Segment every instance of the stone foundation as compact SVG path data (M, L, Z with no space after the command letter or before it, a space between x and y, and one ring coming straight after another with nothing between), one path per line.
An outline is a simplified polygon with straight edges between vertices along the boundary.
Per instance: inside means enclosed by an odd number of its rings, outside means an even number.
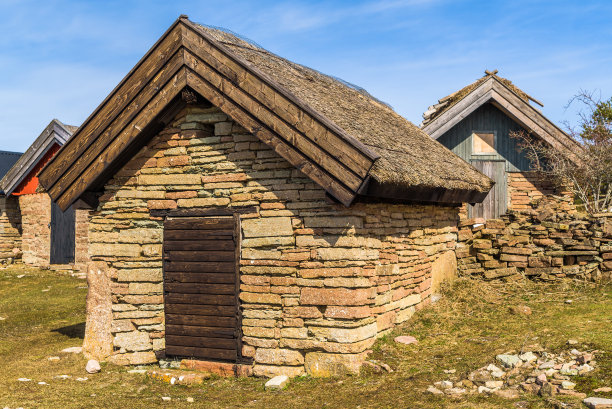
M21 216L17 199L13 197L6 197L0 194L0 263L11 263L21 258Z
M92 263L109 274L112 297L112 339L114 352L110 360L121 365L153 362L164 355L164 314L161 252L164 220L149 213L155 209L198 208L203 209L251 206L256 210L241 216L242 238L240 269L240 295L242 314L242 356L253 361L253 373L258 376L297 375L306 372L316 376L358 372L364 353L378 337L412 316L415 310L429 303L432 265L440 255L455 249L457 235L458 207L355 202L349 209L327 198L324 190L217 109L191 106L177 116L175 122L150 141L106 186L97 211L92 214L89 236Z

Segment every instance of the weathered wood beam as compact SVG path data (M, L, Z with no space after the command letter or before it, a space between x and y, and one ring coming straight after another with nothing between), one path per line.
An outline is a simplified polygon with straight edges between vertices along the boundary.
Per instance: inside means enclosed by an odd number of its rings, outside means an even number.
M183 67L155 96L150 102L141 109L139 114L116 136L104 151L100 153L96 160L86 167L81 176L66 187L57 200L58 205L62 208L66 208L80 196L87 188L90 183L97 178L97 176L110 166L113 161L118 158L124 148L125 149L152 120L163 111L166 106L186 87L186 79L185 70Z

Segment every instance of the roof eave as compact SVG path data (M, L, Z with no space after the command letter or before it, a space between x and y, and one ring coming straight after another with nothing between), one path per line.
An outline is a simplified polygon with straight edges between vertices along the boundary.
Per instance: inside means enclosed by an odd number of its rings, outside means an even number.
M488 194L488 190L483 192L476 189L456 189L440 187L422 186L409 186L401 187L391 184L382 184L372 179L362 196L384 199L389 199L413 203L432 203L452 205L459 205L463 203L481 203Z

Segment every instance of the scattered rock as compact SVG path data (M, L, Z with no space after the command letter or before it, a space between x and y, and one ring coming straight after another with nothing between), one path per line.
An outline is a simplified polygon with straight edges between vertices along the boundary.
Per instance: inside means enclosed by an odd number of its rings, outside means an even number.
M287 385L289 381L289 377L285 375L278 375L266 382L265 387L266 390L280 390L284 389Z
M82 353L82 347L69 347L64 349L60 352L67 353L73 353L78 354Z
M148 371L145 369L133 369L126 372L133 374L144 374Z
M449 370L444 370L444 373L447 374L452 374L456 373L456 369L451 369Z
M394 339L395 342L408 345L418 343L418 341L415 337L409 336L399 336Z
M427 392L428 392L435 395L442 395L445 393L443 392L437 388L432 386L430 386L429 388L428 386Z
M0 321L2 321L6 320L6 317L0 317Z
M555 361L548 361L543 363L537 368L542 369L549 369L554 368L555 364Z
M434 383L434 386L440 389L445 390L443 389L448 389L453 387L453 383L449 381L441 381Z
M568 304L572 304L573 302L573 300L569 299L564 301L566 302L564 303Z
M487 381L485 384L486 387L490 389L494 389L502 387L504 383L503 381Z
M523 315L527 316L532 314L532 311L530 307L523 305L519 305L517 306L513 306L509 307L509 309L512 314L519 315Z
M539 392L540 396L553 396L557 394L557 387L549 382L544 382L541 386Z
M64 380L71 378L71 376L69 375L57 375L59 376L55 376L54 378Z
M18 378L17 380L21 382L28 382L32 380L28 378L27 378Z
M88 378L86 377L79 377L75 379L77 380L75 381L83 382L88 380Z
M20 274L22 275L17 275L17 278L21 278L25 277L25 274Z
M486 387L487 386L479 386L477 390L478 390L478 393L489 393L493 391L491 389Z
M568 345L574 345L578 344L578 341L574 339L569 339L567 342Z
M612 392L612 388L610 387L603 387L592 390L595 393L607 393Z
M46 382L42 381L37 383L39 384L37 385L48 385Z
M575 388L576 384L572 382L564 380L564 381L561 382L561 388L567 390L572 390Z
M525 362L529 362L537 360L537 356L532 352L527 352L520 355L519 356L520 359Z
M499 389L501 390L497 390L493 391L493 394L499 397L506 399L517 399L519 398L519 394L518 390L514 389Z
M92 359L88 361L85 368L88 373L92 374L100 372L101 368L99 362L96 360Z
M496 358L504 367L509 368L513 368L518 365L521 361L521 359L516 355L505 354L501 354L496 356Z
M587 353L585 353L580 356L577 359L578 364L586 364L589 362L593 360L593 354Z
M544 373L541 374L537 376L535 381L538 385L542 385L543 383L547 382L547 375Z
M450 388L445 390L445 393L449 395L455 395L453 396L461 395L466 393L466 389L454 387L455 388Z
M540 387L538 384L532 383L522 383L521 385L521 389L522 389L526 392L532 394L539 394Z
M190 397L187 397L186 400L188 403L192 403L194 402L194 398Z
M163 396L162 399L162 401L171 401L171 397L169 397Z
M53 357L48 357L48 360L51 361L59 361L60 359L60 357L58 356L51 356Z
M612 399L601 398L597 397L590 397L588 398L583 400L583 403L590 409L605 409L612 408Z

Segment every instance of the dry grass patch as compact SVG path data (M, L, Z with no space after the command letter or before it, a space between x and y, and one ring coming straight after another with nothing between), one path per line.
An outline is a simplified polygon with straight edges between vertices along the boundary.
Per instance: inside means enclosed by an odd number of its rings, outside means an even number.
M49 408L111 407L142 408L169 406L178 408L211 407L298 408L406 407L411 408L499 408L516 407L516 403L492 397L472 396L455 399L433 396L424 392L429 384L452 377L463 379L470 372L492 361L497 353L520 349L525 344L538 343L553 353L567 348L566 341L571 338L579 340L578 348L599 349L608 352L598 358L598 369L588 376L578 378L576 390L589 393L595 388L612 384L612 287L577 283L538 284L532 283L493 284L459 279L436 304L417 313L413 319L376 343L371 358L387 363L395 370L391 374L376 374L365 370L362 376L331 379L300 378L292 381L286 390L276 393L265 392L263 379L212 379L197 387L173 386L134 374L128 374L127 369L103 364L101 374L90 375L85 372L85 359L81 356L59 353L64 348L82 343L84 316L85 282L59 273L19 267L0 269L0 316L5 318L0 324L0 407ZM520 399L524 408L551 408L551 403L539 397L526 396ZM508 307L519 304L528 305L534 312L528 317L510 314ZM420 342L416 345L399 345L393 342L395 335L414 335ZM446 375L443 369L457 369L456 375ZM71 378L62 381L54 377L66 374ZM48 361L50 356L60 356L60 361ZM162 396L172 397L172 402L162 402ZM576 399L558 398L574 404ZM76 377L88 377L87 381L77 381ZM29 382L18 382L23 377L33 380ZM195 403L186 402L191 396Z

